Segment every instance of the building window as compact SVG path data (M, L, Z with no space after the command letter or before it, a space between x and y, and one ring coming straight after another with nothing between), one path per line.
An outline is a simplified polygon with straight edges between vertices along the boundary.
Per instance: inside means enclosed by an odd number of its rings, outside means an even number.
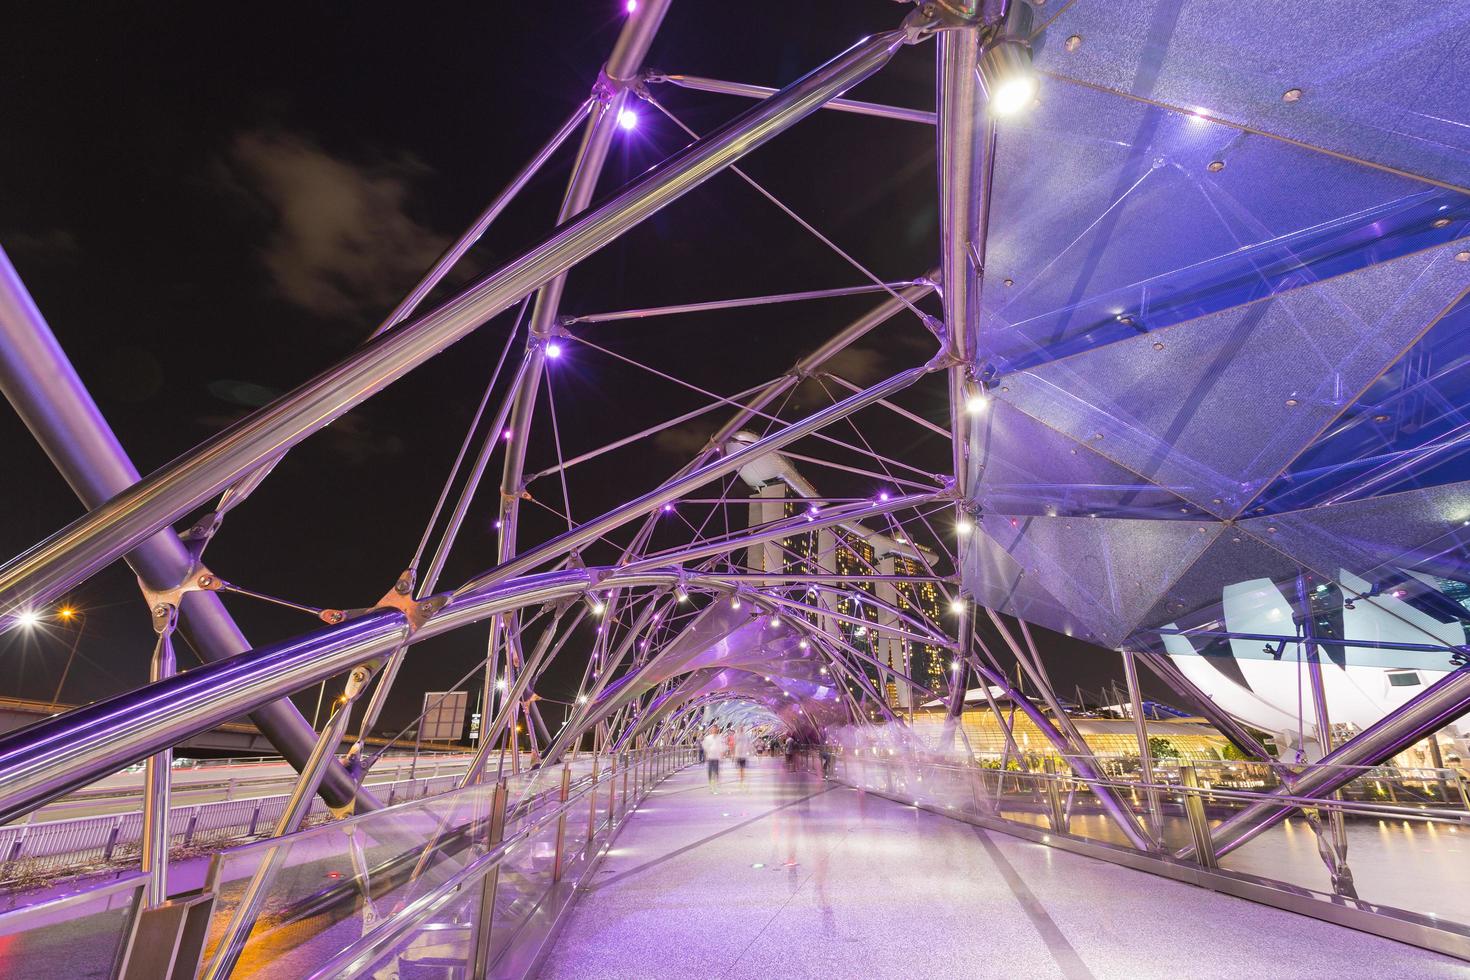
M1403 687L1420 686L1422 681L1417 671L1391 671L1387 674L1390 687Z

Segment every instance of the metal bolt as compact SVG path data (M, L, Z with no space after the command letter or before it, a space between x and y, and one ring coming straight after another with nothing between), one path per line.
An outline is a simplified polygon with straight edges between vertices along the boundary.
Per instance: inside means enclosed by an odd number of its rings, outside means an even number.
M1470 262L1470 251L1462 251L1455 254L1455 259L1460 262Z
M1067 52L1075 52L1080 46L1082 42L1082 36L1079 34L1074 34L1067 38L1064 45Z
M394 587L396 592L400 594L408 594L411 588L411 586L407 579L401 579L396 582Z
M1377 423L1385 423L1390 421L1391 415L1381 413L1380 414L1374 415L1372 420Z
M1152 344L1154 350L1161 351L1165 349L1165 345L1161 342L1157 341Z
M328 614L327 618L330 623L335 624L341 623L345 617L343 612L339 611L333 611Z
M211 588L214 584L215 581L212 575L205 574L198 576L197 583L200 588L207 589Z
M1010 278L1003 279L1003 286L1010 287L1014 285L1014 281Z
M1224 161L1218 160L1210 162L1207 166L1207 170L1211 172L1218 172L1224 169L1225 165Z
M1437 229L1446 227L1451 223L1451 219L1447 217L1442 217L1435 220L1432 224L1433 227Z
M1288 407L1295 407L1299 405L1299 400L1295 398L1287 398L1284 404Z
M419 605L419 612L423 615L431 615L434 610L433 603L429 602L424 602Z
M1302 90L1297 88L1292 88L1283 93L1282 100L1287 103L1295 103L1302 97Z

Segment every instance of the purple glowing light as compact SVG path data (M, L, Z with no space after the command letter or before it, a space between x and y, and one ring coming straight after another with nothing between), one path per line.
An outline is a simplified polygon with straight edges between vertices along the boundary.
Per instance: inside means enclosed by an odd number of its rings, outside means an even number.
M558 359L562 353L562 347L559 343L553 342L547 345L545 352L547 357L551 359Z
M512 438L513 432L510 428L506 428L502 433L502 438L507 441L508 441Z
M623 109L619 111L617 119L618 124L623 130L628 131L635 129L638 123L638 117L637 113L630 109Z
M673 505L667 503L662 506L663 512L668 513L673 511Z
M637 8L637 0L626 0L625 9L628 14L633 14Z
M889 492L884 491L879 493L879 500L882 502L887 502L890 498Z

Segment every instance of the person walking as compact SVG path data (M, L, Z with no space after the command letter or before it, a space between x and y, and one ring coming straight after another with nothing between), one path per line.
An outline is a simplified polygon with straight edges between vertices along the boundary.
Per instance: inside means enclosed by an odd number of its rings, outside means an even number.
M793 736L788 734L784 743L784 756L787 771L795 771L795 756L796 744Z
M701 745L706 762L709 786L712 793L718 794L720 762L724 754L725 740L721 735L717 727L712 727L704 738Z
M739 786L743 790L745 786L747 765L748 758L751 752L751 739L746 729L742 727L736 730L734 737L734 755L738 773Z

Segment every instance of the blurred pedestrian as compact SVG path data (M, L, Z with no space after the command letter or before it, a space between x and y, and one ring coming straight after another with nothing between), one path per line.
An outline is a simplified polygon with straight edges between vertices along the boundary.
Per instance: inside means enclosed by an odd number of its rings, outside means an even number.
M712 727L702 741L702 747L707 767L707 774L710 790L718 795L720 762L724 754L725 740L721 735L717 727Z

